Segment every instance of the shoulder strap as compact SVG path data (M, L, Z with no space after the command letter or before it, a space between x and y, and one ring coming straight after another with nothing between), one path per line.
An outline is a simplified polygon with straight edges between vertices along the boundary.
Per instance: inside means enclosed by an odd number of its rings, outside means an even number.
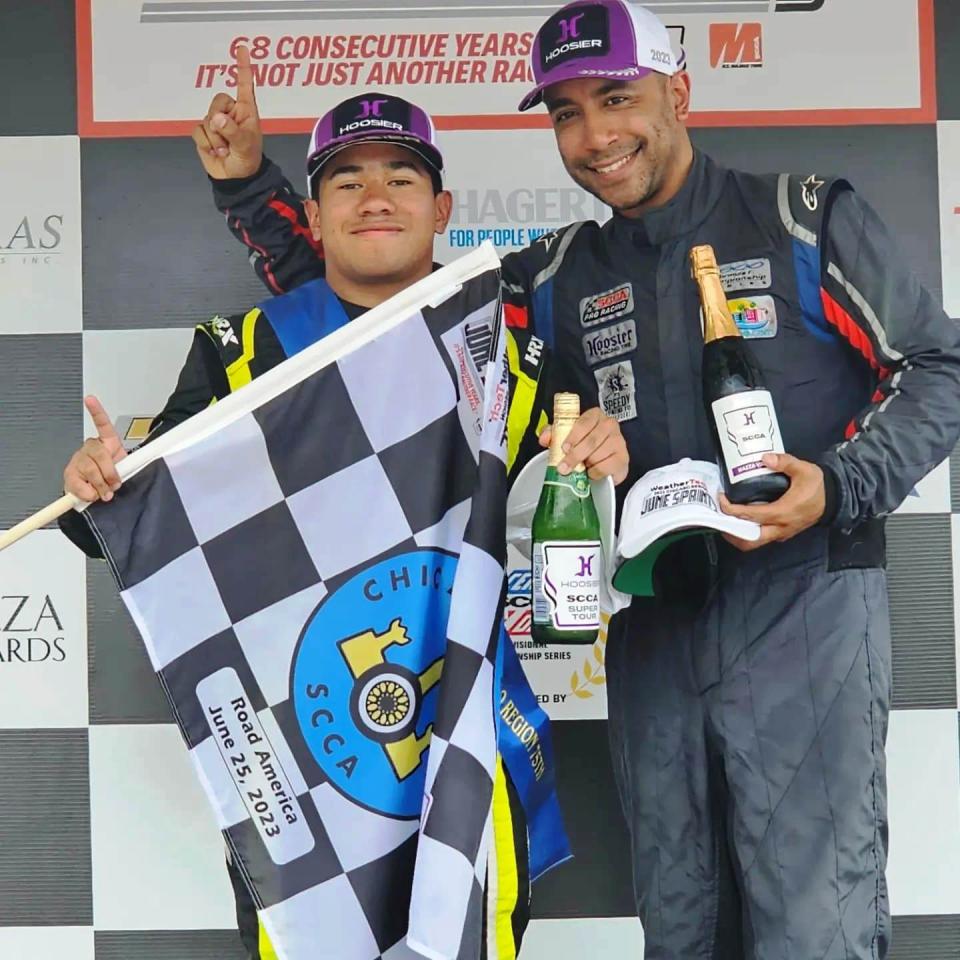
M349 320L341 303L326 281L321 278L302 285L288 294L263 301L258 306L272 327L286 357L290 357L316 342L323 337L345 325Z
M841 178L811 174L807 175L781 174L778 180L778 203L781 220L789 233L796 239L810 246L818 247L830 206L837 193L850 188L849 183Z
M800 175L783 173L779 175L777 187L777 203L781 222L793 241L793 250L800 303L805 323L809 332L820 339L835 340L835 332L826 319L821 298L822 242L832 202L839 193L851 188L848 182L840 178L812 174Z

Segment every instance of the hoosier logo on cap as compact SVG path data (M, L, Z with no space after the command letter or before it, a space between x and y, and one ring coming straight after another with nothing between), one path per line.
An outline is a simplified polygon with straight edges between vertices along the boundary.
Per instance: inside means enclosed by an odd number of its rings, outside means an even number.
M589 56L604 56L610 51L610 36L608 10L598 5L562 10L547 21L542 30L543 43L541 47L541 70L547 72L571 60Z

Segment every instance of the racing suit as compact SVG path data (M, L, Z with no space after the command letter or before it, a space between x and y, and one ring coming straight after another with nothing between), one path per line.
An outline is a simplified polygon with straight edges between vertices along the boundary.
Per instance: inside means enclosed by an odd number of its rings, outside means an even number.
M887 844L885 757L891 662L883 519L953 447L960 432L960 334L907 268L878 217L843 179L755 174L726 169L698 151L682 189L668 204L637 219L574 223L505 258L502 265L516 394L510 399L513 419L542 420L542 393L570 389L620 420L630 455L630 479L684 457L713 460L714 452L702 397L699 301L686 259L692 245L713 244L733 313L751 342L774 400L787 453L822 466L827 506L821 523L789 540L743 554L713 535L679 541L662 555L655 572L657 598L638 598L611 623L607 665L610 738L614 770L631 838L635 893L649 960L691 960L884 958L891 942L885 875ZM214 184L215 200L267 286L283 288L306 281L323 269L307 241L300 201L275 165L265 160L257 176ZM553 361L527 379L523 364L543 354Z

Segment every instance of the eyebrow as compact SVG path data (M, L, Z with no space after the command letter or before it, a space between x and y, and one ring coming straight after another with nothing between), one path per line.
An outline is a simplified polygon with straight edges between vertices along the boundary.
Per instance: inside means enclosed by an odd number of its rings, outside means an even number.
M626 81L616 80L611 80L602 85L591 95L593 99L600 99L617 90L621 90L627 86ZM568 98L549 99L545 98L545 103L549 113L561 107L576 106L575 102Z
M387 162L385 165L390 171L405 170L410 170L422 175L424 175L424 171L419 168L415 162L406 160L396 159ZM362 173L364 168L362 166L354 164L344 164L336 167L329 172L329 179L342 175L356 175Z

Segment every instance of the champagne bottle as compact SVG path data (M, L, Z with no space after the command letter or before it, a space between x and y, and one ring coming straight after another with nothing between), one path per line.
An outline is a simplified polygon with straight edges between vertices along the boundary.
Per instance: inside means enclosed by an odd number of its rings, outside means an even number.
M559 393L554 396L554 415L546 476L532 524L532 639L537 643L593 643L597 638L600 622L600 581L602 558L599 520L585 467L582 463L564 477L557 468L564 455L562 447L580 414L580 402L577 394Z
M699 287L702 307L704 345L702 361L703 398L714 437L726 495L731 502L741 504L774 501L788 489L789 481L786 475L772 471L761 462L764 453L783 453L784 449L774 406L753 351L741 335L730 312L713 248L705 245L692 248L690 255L693 276Z

